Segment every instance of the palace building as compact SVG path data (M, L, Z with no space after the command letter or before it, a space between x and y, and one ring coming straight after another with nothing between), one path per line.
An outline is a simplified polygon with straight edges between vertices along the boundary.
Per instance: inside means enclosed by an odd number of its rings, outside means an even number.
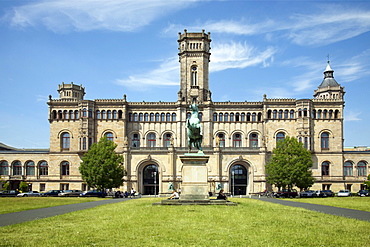
M0 173L2 182L9 181L12 189L16 189L21 181L26 181L31 189L43 191L53 189L75 189L88 190L87 186L81 178L78 168L82 157L88 150L90 146L104 136L117 144L116 152L123 155L127 175L124 183L120 190L128 190L132 187L144 194L167 194L170 183L177 189L181 188L182 178L182 163L178 157L188 152L187 143L186 120L190 115L189 105L195 101L199 106L199 115L203 128L203 152L210 157L207 164L209 192L213 192L221 185L225 191L237 195L248 195L272 188L266 182L265 166L270 158L277 141L289 136L296 137L311 152L314 164L312 168L313 176L317 179L312 189L330 189L336 192L341 189L356 191L364 188L364 181L369 172L370 151L367 147L361 148L344 149L343 142L344 138L343 131L344 88L334 79L334 72L328 61L321 84L313 92L313 99L272 99L264 95L260 102L213 102L209 78L209 71L211 38L209 32L189 33L185 30L178 36L180 71L180 88L176 102L128 102L125 95L120 99L85 99L85 88L81 85L61 83L58 87L59 98L55 99L50 96L48 101L50 129L50 150L33 150L12 148L3 144L0 145Z

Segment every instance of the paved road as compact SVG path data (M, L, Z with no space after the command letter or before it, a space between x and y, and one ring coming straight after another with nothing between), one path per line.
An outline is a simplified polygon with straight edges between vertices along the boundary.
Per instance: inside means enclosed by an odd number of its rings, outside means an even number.
M0 214L0 227L24 222L39 219L50 217L63 214L107 204L122 202L131 199L127 198L118 199L110 199L98 201L74 204L65 205L53 207L37 209L5 214ZM345 217L352 218L364 221L370 221L370 212L363 211L357 210L334 207L314 204L295 202L288 199L281 200L273 198L257 197L253 197L251 198L272 203L276 203L287 206L300 207L310 210L324 213L334 215Z
M131 199L129 198L116 198L114 199L110 199L90 202L73 204L59 206L30 210L18 212L4 214L0 214L0 227L15 224L33 220L45 218L68 213L75 211L91 208L102 205L121 202Z
M300 207L313 211L321 212L323 213L340 216L344 217L358 219L356 220L369 221L370 223L370 212L358 210L349 209L315 204L296 202L292 201L288 199L279 199L262 197L260 198L256 196L251 198L256 199L263 201L280 204L283 205L287 206Z

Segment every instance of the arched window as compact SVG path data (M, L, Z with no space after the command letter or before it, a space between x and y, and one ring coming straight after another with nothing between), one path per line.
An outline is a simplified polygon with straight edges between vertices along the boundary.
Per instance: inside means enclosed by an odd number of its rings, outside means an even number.
M294 119L294 110L291 110L290 113L290 119Z
M171 115L172 114L168 113L166 115L166 120L167 122L171 122Z
M219 114L215 113L213 115L213 121L216 122L217 122L217 119L218 115Z
M191 115L190 111L189 113L188 111L187 116L187 117L185 118L190 119Z
M219 144L219 147L225 147L225 135L222 133L218 133L217 136L218 140L217 140Z
M329 119L332 119L333 117L333 110L329 110Z
M251 120L251 115L248 111L247 116L247 120L245 121L250 122Z
M320 119L321 119L321 116L322 110L318 110L317 113L317 118Z
M63 132L61 135L61 145L62 149L68 150L69 148L70 150L70 134L66 132Z
M58 119L63 119L63 113L60 109L58 112Z
M13 175L22 175L22 165L20 161L15 161L12 166L13 169L11 170L13 171L12 174Z
M325 176L329 176L329 164L330 166L329 162L326 162L326 161L322 163L322 174L320 175Z
M1 161L0 164L0 175L9 175L9 165L7 161Z
M271 119L271 117L272 111L270 110L268 110L267 114L267 118L270 119Z
M87 110L85 107L82 111L82 117L87 117Z
M242 138L240 133L235 133L233 136L233 147L241 147L242 145Z
M161 114L157 113L155 115L155 121L158 122L160 121L160 115Z
M234 122L235 121L234 117L234 113L230 113L230 122Z
M279 132L278 134L277 132L276 139L277 144L279 141L284 141L285 137L285 133L281 132Z
M69 117L70 119L74 119L74 114L73 110L70 110L69 113Z
M117 111L115 110L113 110L113 119L117 119Z
M224 116L224 121L227 122L229 121L228 117L228 113L225 113Z
M101 115L100 110L97 110L96 113L96 117L97 119L101 119Z
M139 114L135 113L133 115L133 121L137 122L138 120L138 115Z
M237 113L235 115L235 121L239 122L240 120L240 115L241 114Z
M165 122L165 113L161 113L161 122Z
M312 118L315 119L316 117L316 110L312 110Z
M137 148L135 147L140 147L140 135L138 133L134 133L133 135L132 133L131 147Z
M123 114L122 110L119 110L118 113L118 119L122 119Z
M353 164L351 162L347 161L344 164L343 175L346 176L353 176Z
M256 120L256 113L252 113L252 122L255 122Z
M196 68L195 66L191 68L191 74L192 72L191 79L192 82L191 86L197 86L197 66Z
M176 113L172 113L172 122L176 122Z
M245 120L245 113L241 113L241 121L244 122Z
M113 142L114 141L114 137L112 132L107 132L105 135L105 136L107 139L108 140Z
M147 146L150 147L156 147L156 137L155 133L150 133L149 135L148 133L147 142Z
M30 161L26 162L26 175L29 176L34 176L35 174L35 165L33 161Z
M142 122L143 120L143 113L139 113L139 121Z
M284 118L287 119L288 119L289 113L288 109L287 111L286 109L284 112Z
M258 121L261 122L262 120L262 113L258 113Z
M223 120L223 113L219 113L219 121L222 122Z
M323 113L323 119L327 119L327 110L324 110Z
M102 119L106 119L106 111L104 110L101 111L102 117Z
M366 176L367 174L366 163L362 161L360 161L357 165L358 172L358 176Z
M154 122L154 113L150 113L150 121L153 122Z
M254 148L257 147L258 147L258 134L256 133L251 133L249 136L249 146Z
M202 121L203 115L203 113L199 112L198 115L199 120Z
M108 110L107 113L107 119L112 119L112 115L111 110Z
M40 161L39 168L39 175L42 176L47 176L48 174L48 163L46 161L42 161L41 163Z
M172 135L171 133L167 133L164 135L163 142L163 146L166 147L170 147L171 145L171 141Z
M321 148L324 149L329 149L329 134L327 132L323 132L321 135Z
M158 194L159 188L159 177L158 168L156 165L152 164L145 166L143 170L143 194L146 195L151 195Z
M70 167L69 162L65 161L64 160L61 164L61 175L65 176L70 175L70 169L69 169Z
M75 110L75 119L79 119L79 111L77 110Z
M88 117L91 118L92 118L93 113L91 109L89 109L88 112Z
M237 164L237 165L232 166L230 173L230 179L231 189L230 193L233 195L246 195L247 182L248 178L248 172L246 168L242 165Z
M144 115L144 121L147 122L149 121L149 115L150 114L146 113Z
M283 110L279 110L278 114L278 118L281 119L283 118Z
M277 110L273 110L273 119L277 119Z

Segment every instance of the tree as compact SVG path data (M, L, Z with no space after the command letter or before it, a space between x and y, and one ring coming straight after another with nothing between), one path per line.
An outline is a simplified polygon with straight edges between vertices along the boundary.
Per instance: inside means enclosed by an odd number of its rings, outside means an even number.
M20 182L19 186L19 190L23 192L28 191L28 184L26 182L22 181L23 182Z
M120 187L123 183L123 178L126 174L125 170L122 163L123 161L123 157L114 151L117 146L118 145L109 140L105 137L102 137L98 143L94 143L86 154L82 158L82 162L80 165L79 170L83 179L87 182L88 186L103 191L108 188L115 188Z
M302 143L298 142L296 138L287 136L284 140L278 141L277 146L273 151L273 155L270 161L266 166L267 182L274 185L279 188L287 188L289 189L296 185L300 189L306 189L312 186L315 180L312 176L312 171L309 169L312 167L313 163L310 152L304 148Z

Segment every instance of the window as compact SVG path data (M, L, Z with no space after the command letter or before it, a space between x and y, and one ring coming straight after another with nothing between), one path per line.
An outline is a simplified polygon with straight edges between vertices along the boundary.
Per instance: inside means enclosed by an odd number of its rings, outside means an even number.
M106 119L106 112L107 111L103 110L101 111L102 119Z
M150 114L146 113L144 115L144 121L147 122L149 121L149 115Z
M61 182L60 186L60 190L69 190L69 184L62 184Z
M230 121L228 119L228 113L225 113L224 116L224 121L226 122Z
M11 174L16 175L22 175L22 165L20 161L15 161L13 164L13 173Z
M273 119L277 119L277 110L273 110Z
M344 168L343 170L344 176L353 176L353 164L351 162L347 161L344 164Z
M237 113L235 115L235 121L238 121L236 122L240 121L240 115L241 114Z
M112 114L111 110L108 110L107 113L107 119L112 119Z
M323 162L322 165L322 176L329 176L329 162Z
M82 117L87 117L87 110L85 107L82 111Z
M171 115L172 114L168 113L166 115L166 120L167 122L171 122Z
M321 148L324 149L329 149L329 134L326 132L325 132L321 134Z
M117 119L117 111L115 110L113 110L113 119Z
M69 113L69 117L70 119L74 119L74 115L73 110L70 110Z
M288 119L289 112L290 111L286 110L284 112L284 118L287 119Z
M133 147L140 147L140 135L138 133L134 133L132 136L131 145Z
M245 113L242 113L241 116L241 121L244 122L245 120Z
M1 161L0 164L0 175L8 175L8 170L9 166L7 161Z
M279 110L278 114L278 118L281 119L283 118L283 110Z
M175 122L176 120L176 113L172 113L172 122Z
M88 111L88 117L91 118L92 118L93 114L93 112L90 108Z
M285 137L285 133L281 132L279 132L278 134L277 132L276 139L277 144L279 141L284 141Z
M252 122L255 122L256 120L256 113L252 113Z
M237 133L233 135L233 147L241 147L242 145L242 143L241 134Z
M152 133L148 134L147 143L149 148L150 147L156 147L156 137L155 133Z
M360 161L357 165L358 172L358 176L365 176L367 175L366 168L366 163L362 161Z
M154 113L150 113L150 121L153 122L154 122Z
M66 176L66 175L70 175L70 169L69 171L70 165L69 167L69 162L65 161L61 163L61 175Z
M256 133L251 133L249 136L249 146L252 147L258 147L258 134Z
M35 165L33 161L28 161L26 164L26 175L29 176L34 176L35 174Z
M291 110L290 113L290 119L294 119L294 110Z
M40 176L44 176L48 175L48 163L46 161L42 161L41 163L40 161L39 168L39 174Z
M216 122L217 120L217 118L218 114L216 113L214 113L213 116L213 121Z
M62 149L69 149L70 147L70 137L69 133L65 132L63 133L62 134Z
M161 122L165 122L165 113L161 113Z
M161 121L160 120L159 116L160 117L159 113L156 113L155 116L155 121L157 122Z
M191 86L197 86L197 67L192 67L191 69L192 73L191 80L192 78L192 82Z
M142 122L143 120L143 113L139 113L139 121Z
M46 190L45 187L46 189L46 184L44 183L40 183L40 191L45 191Z
M172 135L171 133L166 133L164 136L163 142L164 140L164 145L162 146L166 147L170 147L171 143Z
M86 150L87 148L86 137L83 137L82 140L82 150Z
M304 137L304 148L307 149L308 149L308 137Z
M230 121L233 122L235 121L234 117L234 113L230 113Z
M113 133L109 132L105 134L105 136L108 140L113 142L114 140L114 138Z
M223 113L219 113L219 121L222 122L223 120Z
M217 140L219 144L219 147L225 147L225 135L223 133L219 133L217 136Z
M138 115L139 114L135 113L133 115L133 121L137 122L138 120Z
M198 118L201 122L202 121L203 115L203 113L199 112L198 114Z

